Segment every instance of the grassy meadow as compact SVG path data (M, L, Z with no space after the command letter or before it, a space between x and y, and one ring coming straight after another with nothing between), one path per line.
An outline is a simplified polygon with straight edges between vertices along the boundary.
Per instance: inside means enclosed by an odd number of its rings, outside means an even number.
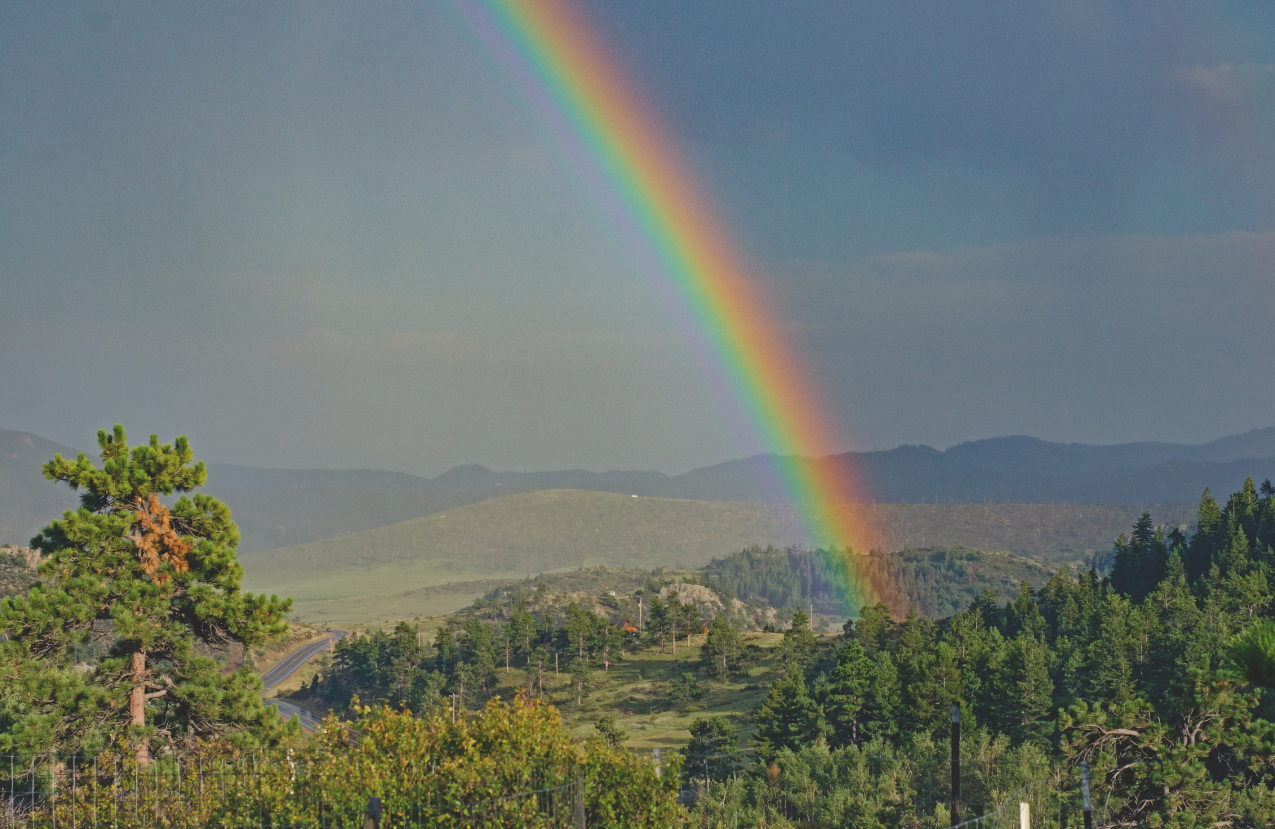
M759 504L650 498L580 490L542 490L496 498L364 532L244 555L245 589L294 597L297 616L320 623L369 624L381 619L439 615L457 610L499 583L529 575L603 566L611 569L694 568L755 544L784 546L800 537L793 511ZM1142 507L1037 504L893 505L846 505L852 520L875 527L882 550L959 545L986 550L1002 550L1053 565L1064 563L1080 564L1092 551L1109 548L1117 534L1128 531ZM1191 507L1156 507L1157 521L1190 523Z
M699 566L749 545L790 543L796 536L785 533L770 510L763 505L650 498L577 490L548 490L513 495L343 537L252 554L241 559L246 571L245 589L294 597L299 616L331 609L334 601L353 599L372 604L403 604L402 594L451 583L498 579L593 566L649 569L661 566Z

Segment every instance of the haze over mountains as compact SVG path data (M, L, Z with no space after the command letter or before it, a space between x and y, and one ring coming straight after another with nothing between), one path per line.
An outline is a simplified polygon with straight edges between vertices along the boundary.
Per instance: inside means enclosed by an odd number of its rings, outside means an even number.
M888 450L832 455L818 462L849 467L862 483L861 498L881 503L1005 503L1160 504L1196 502L1205 486L1224 494L1236 489L1245 477L1275 478L1275 426L1196 445L1147 442L1102 446L1056 443L1020 436L966 442L942 451L926 446L903 446ZM765 502L775 495L766 485L771 457L758 455L670 476L656 471L590 471L494 472L478 465L459 466L433 478L379 470L267 469L210 463L208 490L229 503L243 534L242 551L249 552L331 538L404 521L514 493L550 489L573 489L707 501ZM73 492L43 480L38 467L57 452L74 457L77 450L28 433L0 429L0 543L24 544L51 517L76 503Z

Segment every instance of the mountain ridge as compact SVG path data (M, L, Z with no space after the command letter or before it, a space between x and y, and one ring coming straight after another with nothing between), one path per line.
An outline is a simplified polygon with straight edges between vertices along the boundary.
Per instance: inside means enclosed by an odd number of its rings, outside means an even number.
M892 449L831 454L812 461L859 482L857 500L867 503L1070 503L1111 505L1196 503L1205 486L1220 494L1236 490L1245 477L1275 478L1275 426L1195 444L1141 442L1107 445L1053 442L1021 435L967 441L942 450L922 444L906 444ZM433 478L376 469L276 469L210 462L207 490L229 504L243 535L241 551L247 553L316 541L377 528L506 495L537 490L572 489L687 500L769 504L782 498L773 482L777 455L754 455L671 475L649 470L495 472L476 463L454 467ZM43 480L39 467L57 452L73 457L79 451L27 432L0 430L0 543L24 544L48 521L77 504L74 492Z

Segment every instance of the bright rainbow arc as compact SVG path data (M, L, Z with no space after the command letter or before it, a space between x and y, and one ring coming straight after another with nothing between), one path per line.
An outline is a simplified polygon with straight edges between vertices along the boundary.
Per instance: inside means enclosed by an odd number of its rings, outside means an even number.
M634 244L647 270L666 281L685 303L692 326L702 334L765 448L779 457L777 478L802 519L810 546L828 548L842 577L845 597L853 608L888 597L856 555L838 547L866 551L872 538L836 505L859 501L858 487L839 464L818 462L814 454L838 442L817 387L763 292L722 229L672 146L603 50L601 41L564 0L458 0L459 8L545 122Z

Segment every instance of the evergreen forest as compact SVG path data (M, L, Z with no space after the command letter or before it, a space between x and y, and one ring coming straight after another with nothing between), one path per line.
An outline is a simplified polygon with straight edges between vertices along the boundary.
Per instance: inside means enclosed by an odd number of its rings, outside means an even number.
M542 696L547 673L569 675L568 707L580 706L610 666L646 651L663 653L695 638L700 655L697 670L669 684L669 706L687 707L707 687L747 673L757 660L741 636L747 617L735 611L745 598L793 608L767 679L768 689L746 728L721 716L696 719L685 751L684 783L697 825L782 826L947 826L946 768L954 705L959 711L967 775L964 816L974 816L1032 780L1073 776L1082 761L1089 766L1102 819L1113 825L1186 826L1265 826L1275 819L1275 703L1264 686L1271 678L1243 660L1238 645L1264 631L1274 607L1271 580L1275 557L1275 489L1248 481L1222 505L1205 491L1194 527L1158 526L1149 511L1113 544L1110 573L1058 571L1036 588L1026 581L1007 597L988 590L941 619L879 603L864 606L838 635L818 635L801 605L837 594L826 554L751 549L707 567L696 587L648 582L642 633L579 603L556 609L545 595L521 589L480 604L426 645L408 625L340 642L328 671L303 692L338 708L362 700L444 713L479 704L493 693L501 674L516 673L525 698ZM678 588L692 595L705 586L724 598L723 611L708 617L705 603L679 598ZM623 738L611 716L596 725L599 737L615 742ZM962 552L928 556L959 575ZM895 583L921 595L902 567Z

